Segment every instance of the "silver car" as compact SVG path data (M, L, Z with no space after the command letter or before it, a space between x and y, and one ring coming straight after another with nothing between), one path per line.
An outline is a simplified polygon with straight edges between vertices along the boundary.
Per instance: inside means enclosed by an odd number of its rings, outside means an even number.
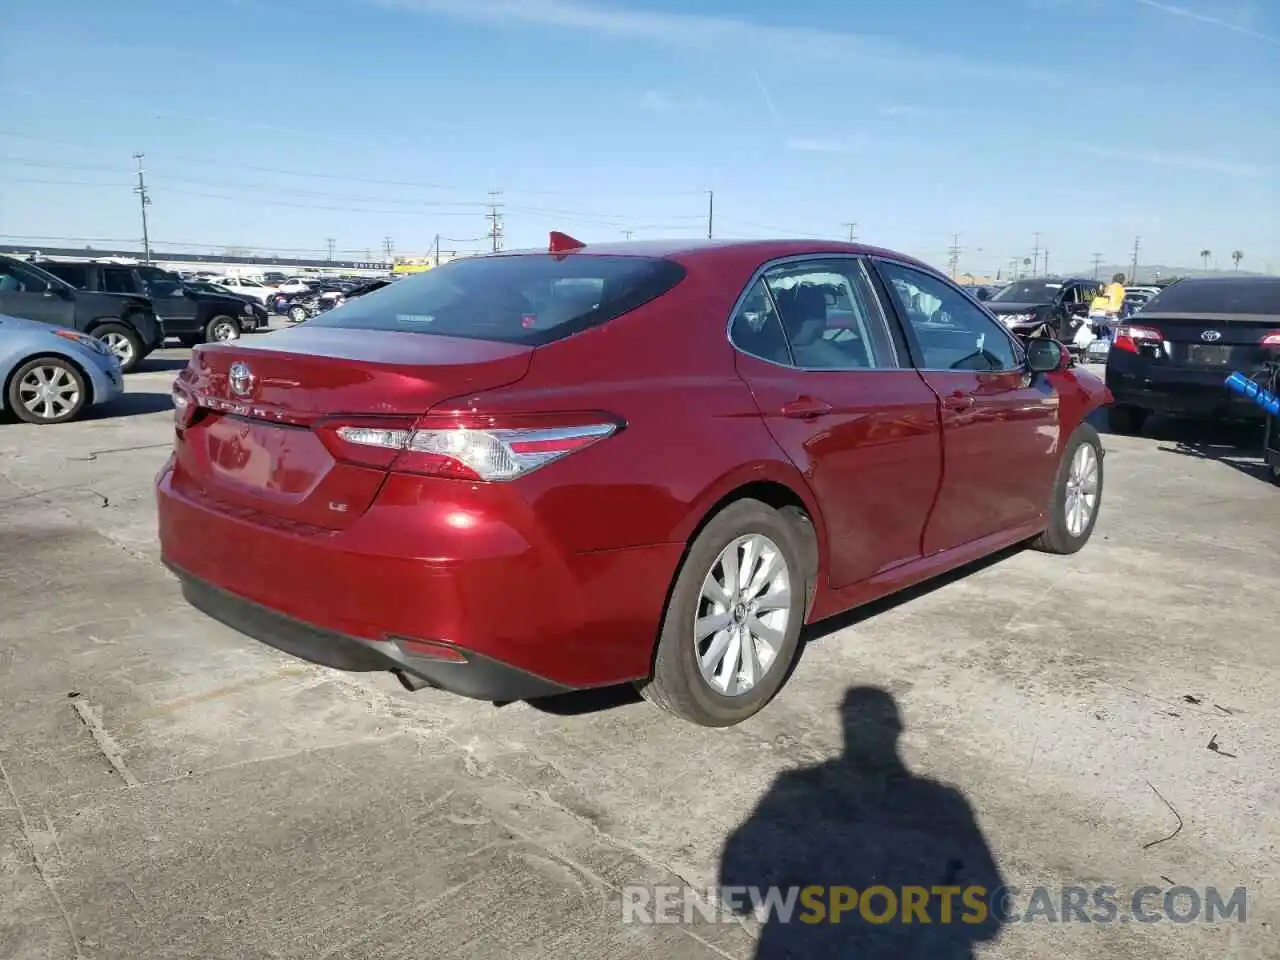
M118 359L102 341L75 331L0 314L0 410L8 410L27 423L46 424L66 422L76 417L88 406L113 400L123 392L123 376Z

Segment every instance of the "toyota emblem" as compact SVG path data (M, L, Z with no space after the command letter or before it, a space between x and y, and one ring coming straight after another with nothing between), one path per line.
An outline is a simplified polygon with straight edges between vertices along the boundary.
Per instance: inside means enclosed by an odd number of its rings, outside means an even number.
M240 396L247 396L251 393L254 382L254 375L246 363L238 361L232 364L229 370L228 379L231 391Z
M1204 330L1201 335L1201 339L1206 342L1215 342L1221 339L1222 335L1220 331L1214 330Z

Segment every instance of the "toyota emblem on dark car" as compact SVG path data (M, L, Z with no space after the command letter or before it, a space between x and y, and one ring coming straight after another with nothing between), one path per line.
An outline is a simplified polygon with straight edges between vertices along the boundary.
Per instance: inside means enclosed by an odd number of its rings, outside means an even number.
M1204 330L1201 335L1201 339L1206 342L1215 342L1221 339L1222 335L1220 331L1214 330Z

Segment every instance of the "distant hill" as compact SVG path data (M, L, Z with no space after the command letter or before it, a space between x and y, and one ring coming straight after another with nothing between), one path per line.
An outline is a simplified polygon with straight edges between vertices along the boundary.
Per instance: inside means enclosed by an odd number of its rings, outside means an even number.
M1220 276L1264 276L1268 274L1253 271L1228 269L1208 270L1195 267L1180 267L1157 264L1150 265L1140 264L1137 271L1137 278L1130 277L1131 264L1101 265L1097 271L1098 278L1105 281L1117 273L1124 273L1129 284L1141 284L1174 278L1182 278ZM1070 276L1089 277L1094 276L1094 268L1090 266L1070 272Z

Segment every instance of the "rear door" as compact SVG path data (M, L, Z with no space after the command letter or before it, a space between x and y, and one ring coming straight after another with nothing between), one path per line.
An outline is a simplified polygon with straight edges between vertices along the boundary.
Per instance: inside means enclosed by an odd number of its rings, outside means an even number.
M910 366L905 343L893 337L863 261L851 257L828 257L783 261L764 271L753 281L735 310L730 329L739 374L750 387L769 431L787 456L806 477L817 500L828 535L830 585L838 589L920 556L923 530L942 475L937 396Z
M134 271L137 278L135 284L151 299L157 314L161 319L167 334L196 333L200 329L199 302L187 294L178 275L153 267L142 267Z
M957 288L937 276L894 261L878 260L875 266L903 323L921 374L940 399L945 470L937 502L923 540L926 556L1033 522L1045 512L1059 457L1059 398L1048 377L1032 377L1025 368L1022 352L1012 336Z

